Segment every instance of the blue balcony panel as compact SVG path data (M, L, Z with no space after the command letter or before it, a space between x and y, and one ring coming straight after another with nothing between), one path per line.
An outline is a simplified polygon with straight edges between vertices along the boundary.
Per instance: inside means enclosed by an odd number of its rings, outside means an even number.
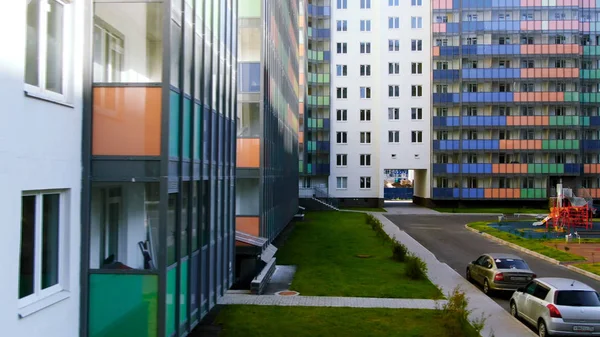
M475 164L462 164L462 173L465 174L491 174L492 172L492 164L486 163L479 163Z
M462 198L469 199L483 199L484 197L484 189L482 188L462 188L461 193Z
M434 70L433 73L433 79L436 80L458 80L460 76L459 71L460 70Z
M506 116L463 116L462 119L462 125L465 126L506 126Z
M464 103L490 103L494 102L503 103L509 103L514 101L514 96L512 92L488 92L478 93L466 92L462 94L462 99Z
M490 68L488 69L463 69L462 74L463 78L468 79L505 79L520 78L520 68Z

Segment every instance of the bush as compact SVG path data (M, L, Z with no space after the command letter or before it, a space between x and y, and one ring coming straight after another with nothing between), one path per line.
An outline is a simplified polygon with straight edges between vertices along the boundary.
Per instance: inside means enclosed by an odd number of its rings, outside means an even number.
M396 240L394 240L392 247L392 253L393 253L392 257L395 261L402 262L406 261L408 254L409 254L408 249L406 246Z
M383 239L384 244L386 242L392 242L392 240L383 229L383 224L376 218L372 215L370 214L366 214L367 220L367 222L376 233L376 236L382 239Z
M483 314L480 318L470 321L468 317L471 313L473 311L468 309L468 299L463 291L462 292L459 285L452 292L448 294L448 302L441 307L442 318L441 322L446 331L446 336L463 336L465 326L469 324L472 325L477 334L479 335L485 326L486 319Z
M411 253L405 258L406 265L405 266L405 272L407 277L413 280L422 280L427 279L427 265L423 260Z

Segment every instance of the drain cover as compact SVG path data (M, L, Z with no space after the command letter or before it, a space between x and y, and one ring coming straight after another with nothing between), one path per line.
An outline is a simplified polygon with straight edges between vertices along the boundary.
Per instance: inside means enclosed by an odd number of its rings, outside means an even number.
M298 296L299 294L299 293L295 291L285 290L286 291L282 291L275 293L275 295L282 296Z

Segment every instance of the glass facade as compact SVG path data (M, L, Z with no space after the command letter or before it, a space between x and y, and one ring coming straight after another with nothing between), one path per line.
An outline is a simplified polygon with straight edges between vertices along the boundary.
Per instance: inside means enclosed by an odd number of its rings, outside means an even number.
M541 200L552 196L560 178L567 188L587 188L591 195L597 198L600 185L597 177L600 147L600 82L597 73L600 63L600 36L596 27L600 10L595 1L547 0L491 0L479 1L433 0L432 4L433 134L432 199L518 199Z
M235 168L237 103L237 0L166 0L162 2L99 2L94 4L93 64L89 65L92 89L88 124L91 131L84 142L84 166L83 223L88 247L85 258L89 261L83 272L88 276L82 289L88 289L81 336L179 336L190 333L233 283L235 252Z

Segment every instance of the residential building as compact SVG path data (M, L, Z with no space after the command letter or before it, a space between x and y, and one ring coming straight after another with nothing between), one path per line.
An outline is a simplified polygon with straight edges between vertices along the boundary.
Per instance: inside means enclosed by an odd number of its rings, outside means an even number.
M244 287L264 268L274 268L275 262L263 252L292 219L298 210L298 117L299 93L298 80L299 74L298 51L298 1L292 0L279 1L257 0L239 1L238 28L239 43L238 54L238 82L237 97L238 101L237 128L236 217L237 245L236 275L239 286Z
M81 145L82 93L81 79L85 36L77 27L83 26L84 1L31 0L5 2L0 17L1 36L7 47L0 55L0 90L3 102L0 130L2 161L0 168L0 212L3 222L0 240L0 264L3 270L0 279L0 314L4 336L45 336L54 337L77 336L79 331L80 275L80 243Z
M434 200L544 200L551 195L561 178L565 187L575 188L584 187L588 196L599 198L599 183L600 121L599 64L600 36L597 31L599 8L591 1L463 1L460 5L457 1L434 0L432 4L433 128L433 164L432 196Z
M89 19L85 49L89 62L85 64L84 88L82 230L81 327L80 336L180 336L189 333L234 282L235 150L237 42L237 0L179 0L122 2L95 0L83 17ZM79 312L71 309L69 315Z
M382 206L384 196L384 184L387 170L405 169L414 170L415 178L415 198L430 199L430 98L431 94L430 75L430 5L428 1L390 1L362 0L358 1L336 0L331 16L332 45L331 62L331 173L328 184L330 194L339 199L340 205Z

